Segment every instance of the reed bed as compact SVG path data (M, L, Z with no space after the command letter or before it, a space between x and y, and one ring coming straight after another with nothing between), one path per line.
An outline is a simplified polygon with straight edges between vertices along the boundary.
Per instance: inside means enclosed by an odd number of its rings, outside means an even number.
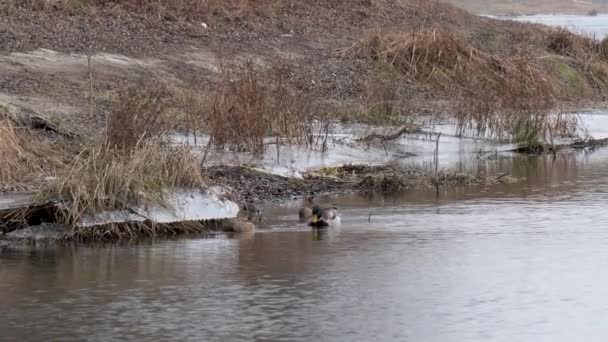
M458 100L454 111L454 115L461 130L474 130L478 133L518 139L516 123L527 122L539 130L539 136L544 137L546 131L555 134L564 133L572 127L552 121L550 113L557 105L558 90L536 59L530 56L503 57L480 50L454 34L439 28L433 28L404 32L374 31L348 50L392 66L407 79L427 84Z
M306 144L311 145L315 143L315 130L320 130L316 124L322 116L318 114L314 100L295 88L286 78L284 70L272 69L262 72L257 69L252 62L247 62L237 73L224 70L220 81L209 98L210 108L207 125L214 146L220 149L227 148L234 151L247 151L258 155L265 151L265 137L275 137L280 143L293 144Z
M151 139L139 143L129 150L120 150L112 148L107 143L83 149L57 179L49 184L43 191L44 197L55 199L66 204L63 216L59 220L72 226L76 225L84 214L93 215L107 210L126 209L136 206L144 206L152 204L166 206L165 197L166 192L178 188L196 188L204 185L204 180L198 160L188 148L168 145L161 140Z

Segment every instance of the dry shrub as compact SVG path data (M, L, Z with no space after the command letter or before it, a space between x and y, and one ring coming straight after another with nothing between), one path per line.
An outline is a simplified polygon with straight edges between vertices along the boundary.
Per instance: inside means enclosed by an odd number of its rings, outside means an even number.
M176 97L176 105L182 111L177 113L172 113L172 118L176 129L180 129L188 136L192 133L195 145L198 143L197 138L201 130L202 125L208 114L208 100L206 92L202 89L198 88L188 88L186 89L176 89L175 93Z
M608 37L605 38L600 41L599 46L599 52L600 56L603 60L608 62Z
M146 141L142 141L128 150L113 149L104 144L84 149L60 175L57 180L51 183L43 192L45 197L60 200L68 206L62 219L69 224L76 224L83 214L94 214L113 209L125 209L135 206L152 204L165 205L164 194L172 189L181 188L195 188L203 185L203 178L198 160L188 148L170 146L159 140L153 139Z
M252 62L248 62L241 68L238 80L233 78L234 73L224 69L221 80L210 98L210 111L208 121L209 131L214 145L218 148L223 148L227 147L233 150L248 151L257 154L264 153L264 137L273 136L289 143L303 143L312 144L313 126L314 121L313 112L313 101L290 85L282 71L276 69L266 73L261 73L257 71Z
M27 128L21 127L15 127L10 119L0 119L0 190L10 190L16 187L21 188L26 185L31 185L40 181L46 176L51 176L55 172L55 168L60 166L63 161L59 150L49 143L38 137Z
M479 134L489 133L502 137L511 137L518 142L517 127L519 122L526 122L539 130L538 135L542 136L547 124L551 123L549 112L556 106L556 90L551 79L547 79L542 69L536 66L530 57L515 57L496 61L496 65L486 65L476 72L460 76L466 79L461 82L470 85L460 92L461 99L456 110L457 118L461 129L475 129ZM561 131L560 127L555 127L555 133L568 133Z
M133 147L141 140L159 136L171 130L173 122L169 121L165 116L168 106L168 102L172 97L172 93L167 86L160 83L140 81L134 85L130 85L120 88L114 101L107 119L107 129L106 136L108 145L114 148L128 149Z
M579 59L587 60L590 59L597 58L600 47L600 45L597 40L593 37L573 33L565 28L558 28L554 29L550 29L547 35L547 46L548 50L558 54Z
M248 63L242 78L238 80L231 80L231 71L223 70L222 80L211 97L211 105L208 123L210 134L214 145L219 148L229 147L238 150L246 150L261 154L264 150L264 139L266 131L265 123L266 111L266 96L259 80L259 73L254 69L252 64Z
M447 31L435 28L406 32L376 32L353 47L358 54L362 53L393 66L407 77L432 86L458 99L458 103L455 114L461 129L474 129L479 133L489 133L501 136L515 137L514 123L532 117L534 121L545 125L550 122L548 113L556 104L556 90L533 58L522 56L506 58L487 53L471 45Z
M365 107L359 120L363 122L374 124L384 124L389 123L393 124L398 122L400 118L400 108L398 94L398 77L392 67L381 64L373 69L366 81L364 87L364 95Z
M454 75L454 73L465 68L478 58L479 51L458 40L451 34L445 31L437 29L423 29L418 31L404 32L394 32L376 31L355 45L354 49L357 53L371 56L375 60L384 62L390 65L407 77L426 81L441 80Z

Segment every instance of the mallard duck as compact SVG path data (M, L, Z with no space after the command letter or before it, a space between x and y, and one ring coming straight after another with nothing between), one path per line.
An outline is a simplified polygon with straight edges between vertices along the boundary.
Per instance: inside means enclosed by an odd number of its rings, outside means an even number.
M337 208L334 206L322 208L321 206L315 205L312 209L312 216L308 225L314 228L337 227L341 224L341 219L337 212Z

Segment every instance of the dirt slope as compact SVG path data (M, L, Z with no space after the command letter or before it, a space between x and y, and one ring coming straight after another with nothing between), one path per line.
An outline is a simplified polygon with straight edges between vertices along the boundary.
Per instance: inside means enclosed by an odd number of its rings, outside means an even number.
M0 7L0 105L8 112L29 115L34 113L82 133L101 129L112 97L121 83L143 79L168 82L179 88L214 89L220 68L252 60L262 68L278 63L288 66L290 80L312 97L329 104L356 104L362 101L366 81L374 67L374 60L345 52L369 32L377 29L414 31L429 28L439 28L490 54L505 57L524 54L546 55L546 27L478 17L452 6L426 0L280 1L267 0L262 7L250 1L219 2L198 0L199 7L179 8L166 1L147 2L158 6L139 6L139 1L92 1L86 6L74 6L72 2L53 0L4 1ZM405 80L398 85L400 98L404 99L403 112L438 113L449 111L451 96L417 81ZM86 54L91 54L95 105L95 114L92 118L88 113L89 80ZM583 97L597 100L598 93L593 91Z

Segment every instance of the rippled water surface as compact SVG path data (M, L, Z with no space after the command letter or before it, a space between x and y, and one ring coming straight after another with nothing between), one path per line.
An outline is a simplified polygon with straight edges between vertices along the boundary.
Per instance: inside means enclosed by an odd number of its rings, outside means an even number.
M103 246L6 247L0 251L0 340L15 341L121 341L236 341L240 340L339 341L563 341L604 341L608 328L603 323L608 316L608 277L603 275L608 267L608 151L600 150L595 152L565 153L556 157L503 159L491 162L492 171L503 170L527 179L519 184L442 191L438 200L432 192L412 192L396 196L356 195L324 199L341 204L343 217L342 229L316 235L294 220L299 203L265 210L267 219L257 234L234 237L223 236Z

